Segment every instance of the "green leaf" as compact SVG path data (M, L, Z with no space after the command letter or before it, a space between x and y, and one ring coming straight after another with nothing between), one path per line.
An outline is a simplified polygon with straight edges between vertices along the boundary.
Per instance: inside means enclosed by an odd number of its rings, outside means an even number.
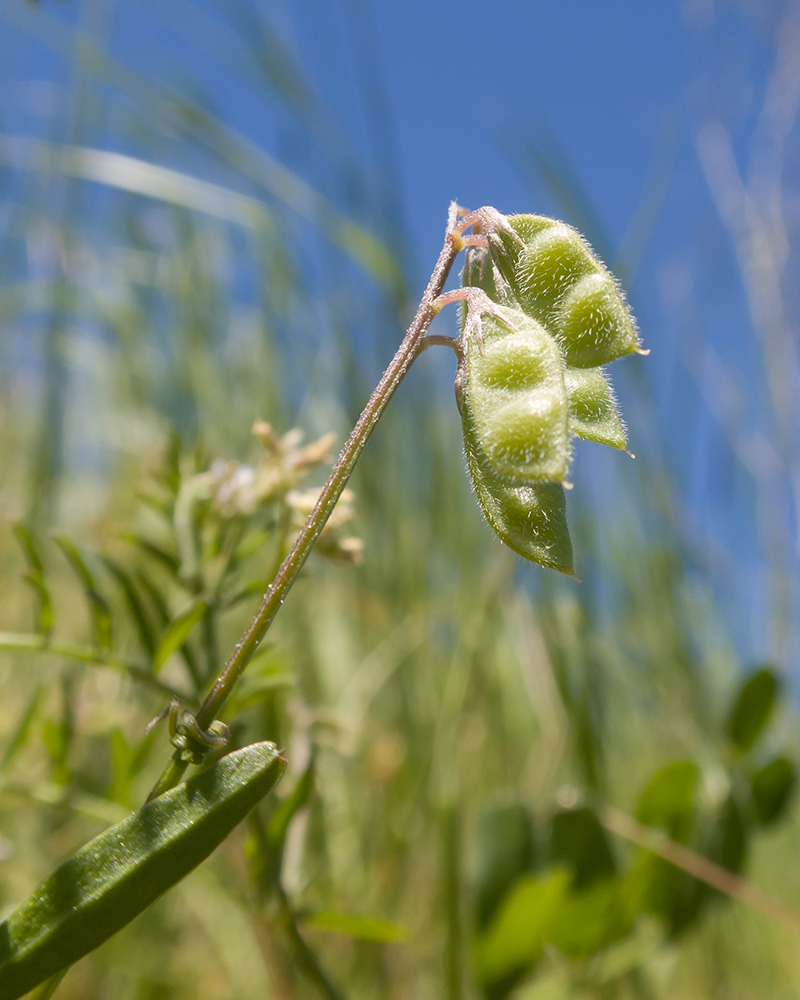
M37 596L39 607L37 618L37 630L45 636L49 636L52 630L54 617L51 597L45 581L45 575L43 562L38 544L32 532L22 522L17 522L13 527L13 532L24 554L29 567L28 572L22 577L34 590Z
M112 617L108 603L100 593L93 575L85 559L77 547L68 537L61 535L54 538L83 587L85 596L89 605L93 641L99 649L109 651L112 644Z
M102 561L111 574L115 577L122 591L133 622L142 645L151 659L154 655L156 647L155 633L146 609L136 588L133 578L116 562L105 556L101 556Z
M288 673L277 673L275 674L252 678L245 678L228 703L228 711L230 715L235 715L242 711L263 703L273 696L275 692L284 691L298 686L299 682L297 675Z
M573 872L575 890L585 889L599 879L605 879L615 874L617 867L605 832L592 808L585 807L557 812L552 819L550 851L551 860Z
M281 801L273 813L266 830L266 835L269 846L276 852L282 852L286 834L290 823L296 814L307 802L314 788L314 781L316 757L316 751L314 747L307 767L288 796Z
M159 621L163 627L169 626L171 618L169 608L165 597L155 582L145 573L137 570L136 579L147 595ZM194 653L189 643L183 643L180 652L193 679L197 679L202 676Z
M177 577L180 569L180 563L178 557L144 537L133 533L125 533L120 536L123 540L127 541L136 546L143 552L158 562L168 570L173 577Z
M566 872L555 872L545 877L525 876L516 883L504 901L496 916L484 933L477 937L474 944L474 958L477 978L483 987L493 987L492 996L503 996L521 974L539 961L549 934L553 917L567 892L572 877Z
M650 913L661 919L668 934L675 937L686 929L696 917L702 904L708 897L707 887L692 876L647 851L641 851L628 875L626 889L631 911Z
M168 626L171 617L167 601L157 584L147 575L141 571L137 570L135 576L136 580L148 596L158 619L162 627Z
M754 811L759 823L766 825L775 821L784 813L795 787L797 779L797 770L795 764L785 756L778 756L756 772L752 778L751 786Z
M341 934L359 940L389 943L400 943L405 941L407 937L406 929L402 926L395 923L380 919L326 911L321 911L308 918L305 922L318 929Z
M39 684L34 690L7 745L0 762L0 772L6 770L18 753L24 748L30 734L31 727L37 713L44 689L43 685Z
M207 857L278 780L284 764L273 743L259 743L225 756L216 765L156 798L90 842L47 878L0 926L0 1000L15 1000L103 943Z
M547 933L547 939L572 960L585 960L601 949L624 936L630 930L630 919L627 913L621 884L615 878L603 878L581 891L567 893L555 909Z
M475 888L476 925L480 930L489 923L510 887L520 876L532 868L534 863L534 845L532 819L526 807L519 802L510 805L494 807L483 811L479 818L476 839L476 865Z
M42 577L44 573L43 561L40 553L38 544L33 534L28 527L21 522L16 522L13 526L13 532L25 556L31 571Z
M685 929L696 916L703 901L708 898L705 886L696 879L648 851L641 851L628 877L628 895L634 910L640 909L660 917L671 935L676 935ZM692 761L681 761L667 766L657 773L641 795L636 814L640 822L665 829L671 838L687 844L694 833L696 814L696 792L699 776L698 767Z
M702 847L702 853L711 860L728 870L737 873L743 869L747 848L747 832L742 811L735 796L731 793L721 805L713 819L710 830Z
M636 818L645 825L663 827L672 839L685 843L690 835L695 813L695 795L699 774L697 766L692 761L681 761L666 766L653 777L641 795L636 812Z
M153 666L154 672L158 672L172 653L182 647L195 625L202 619L208 608L208 604L204 599L195 603L186 611L173 620L160 641L153 658Z
M765 666L754 673L744 681L733 703L728 722L727 729L729 736L742 751L748 751L765 728L773 711L778 691L778 680L773 670Z

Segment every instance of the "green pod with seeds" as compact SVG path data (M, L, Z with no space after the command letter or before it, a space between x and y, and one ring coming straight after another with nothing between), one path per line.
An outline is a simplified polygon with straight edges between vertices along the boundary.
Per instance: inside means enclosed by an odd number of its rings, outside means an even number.
M569 427L571 433L581 438L626 451L627 444L624 425L620 417L615 398L610 383L600 368L585 369L566 367L564 376L569 404Z
M465 451L468 469L479 505L486 519L502 542L522 557L544 566L574 576L572 547L567 522L564 489L557 483L538 483L526 485L511 485L496 475L486 463L469 437L465 437Z
M463 356L456 380L456 400L462 416L467 467L480 508L499 539L515 552L526 559L569 575L574 575L572 547L567 522L564 490L559 483L544 482L536 483L513 482L498 474L487 458L476 431L470 397L471 386Z
M457 379L466 436L468 423L474 448L493 475L513 485L547 482L560 482L565 479L569 462L568 404L563 372L563 361L556 345L539 323L517 308L497 307L497 315L485 314L481 320L481 335L471 334L465 338Z
M91 841L55 871L0 926L0 1000L15 1000L103 943L205 859L275 784L285 765L273 743L259 743L229 754L207 770L159 796Z
M578 368L589 368L603 365L639 349L639 339L634 319L614 278L577 231L563 222L537 215L513 215L506 218L491 210L486 210L481 226L488 238L491 268L482 268L484 275L490 271L501 301L517 305L540 323L559 344L567 364ZM475 269L465 276L468 283L474 282Z

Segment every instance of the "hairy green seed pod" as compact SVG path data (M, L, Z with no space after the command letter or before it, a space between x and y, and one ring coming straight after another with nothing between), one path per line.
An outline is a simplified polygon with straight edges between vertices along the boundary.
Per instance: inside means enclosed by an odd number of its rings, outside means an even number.
M492 473L514 485L544 482L560 482L565 479L569 462L568 404L561 357L556 345L539 324L520 310L497 306L495 314L484 314L481 319L481 333L467 336L463 348L457 381L463 420L469 425L475 453L481 454Z
M471 445L469 438L465 438L465 451L468 469L478 502L486 519L502 542L522 557L549 568L555 569L568 575L574 575L572 546L567 523L564 489L557 483L540 483L513 486L496 475Z
M640 349L635 322L613 277L576 230L557 220L530 214L505 217L488 206L469 216L474 235L486 237L487 246L477 244L468 250L462 278L465 304L462 314L462 348L456 383L456 396L462 416L467 463L481 509L502 541L527 559L572 574L572 550L567 527L563 488L569 461L569 440L572 435L626 451L626 436L610 384L600 366Z
M499 293L497 300L517 305L538 321L559 344L567 364L581 368L596 367L638 350L639 340L634 320L613 277L577 231L563 222L536 215L513 215L506 218L487 208L480 225L488 237L492 279ZM473 283L474 271L466 275L467 283Z
M563 373L569 402L569 428L571 433L581 438L610 446L622 450L626 450L626 440L625 429L619 413L611 386L601 369L597 368L585 369L567 367Z
M273 743L258 743L225 756L211 768L159 796L91 841L55 871L0 926L0 1000L15 1000L103 943L206 858L274 785L285 765Z
M572 547L567 523L564 490L559 483L530 483L512 482L496 473L481 446L472 415L470 403L470 384L463 356L456 382L456 398L462 417L467 467L479 505L487 521L503 543L525 559L574 576Z

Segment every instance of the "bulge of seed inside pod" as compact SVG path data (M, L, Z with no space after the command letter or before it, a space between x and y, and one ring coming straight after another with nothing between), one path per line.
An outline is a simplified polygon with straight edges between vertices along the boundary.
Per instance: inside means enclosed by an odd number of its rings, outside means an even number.
M518 309L506 307L500 311L507 319L507 325L493 316L486 316L483 323L484 353L474 336L469 337L457 380L464 391L462 414L465 424L471 426L476 448L494 468L495 473L516 483L549 481L560 482L565 478L569 460L568 404L563 376L564 363L558 346L537 321Z
M496 408L480 442L488 459L500 474L512 478L521 478L521 472L535 468L539 480L561 481L565 478L569 459L568 445L563 436L564 401L560 392L541 390L527 393Z
M546 359L534 351L528 338L513 335L492 343L485 348L485 355L480 361L482 385L488 388L506 390L513 392L537 388L550 373Z
M569 428L571 433L581 438L625 450L627 442L624 425L620 417L612 389L603 372L599 368L581 369L566 367L564 375L569 403Z
M541 230L520 250L516 270L517 293L522 306L543 322L549 320L554 307L583 276L600 272L600 265L578 232L563 223L553 222L550 226Z
M567 364L580 368L597 367L635 351L640 346L635 324L611 274L589 274L582 278L565 297L559 308L551 329L560 344Z

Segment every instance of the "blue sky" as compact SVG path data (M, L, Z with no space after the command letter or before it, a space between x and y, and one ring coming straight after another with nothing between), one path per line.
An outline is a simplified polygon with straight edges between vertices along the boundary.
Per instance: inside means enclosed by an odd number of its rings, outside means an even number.
M395 192L411 242L412 280L420 289L439 250L448 202L561 215L578 224L531 166L531 149L560 150L596 212L595 245L611 263L646 190L653 192L661 210L636 279L627 287L651 354L645 369L657 416L655 424L686 501L686 526L709 534L744 566L742 603L753 615L743 644L756 650L766 593L759 576L759 542L752 521L753 487L708 402L694 384L679 353L694 341L715 347L744 396L742 431L749 433L762 421L764 403L748 385L748 372L759 362L731 247L709 195L696 152L697 125L716 117L730 125L735 153L744 162L770 56L769 37L784 0L763 0L748 14L743 0L630 0L562 2L375 0L260 0L259 6L307 74L319 99L359 153L381 166L386 184ZM253 82L222 22L235 13L243 0L42 0L35 9L21 0L4 0L0 10L0 131L69 139L68 114L55 98L48 116L42 94L55 93L72 79L72 63L52 50L66 44L56 28L82 23L127 66L211 105L220 117L274 156L325 186L318 153ZM85 137L86 143L122 149L224 184L232 175L188 144L171 139L145 105L95 83L95 93L114 93ZM626 361L616 379L626 411L632 403L632 364ZM133 133L146 139L137 148Z
M669 0L644 4L628 1L571 4L556 2L441 3L346 0L342 4L314 3L295 19L295 31L327 101L363 140L366 130L357 72L347 50L368 49L370 36L377 41L377 65L384 81L385 95L394 134L394 158L405 198L408 221L421 252L430 257L440 242L442 216L451 197L467 205L492 203L507 211L537 210L531 194L501 147L517 131L534 137L543 123L556 131L614 237L620 238L636 206L665 114L680 108L686 83L689 41L678 4Z

